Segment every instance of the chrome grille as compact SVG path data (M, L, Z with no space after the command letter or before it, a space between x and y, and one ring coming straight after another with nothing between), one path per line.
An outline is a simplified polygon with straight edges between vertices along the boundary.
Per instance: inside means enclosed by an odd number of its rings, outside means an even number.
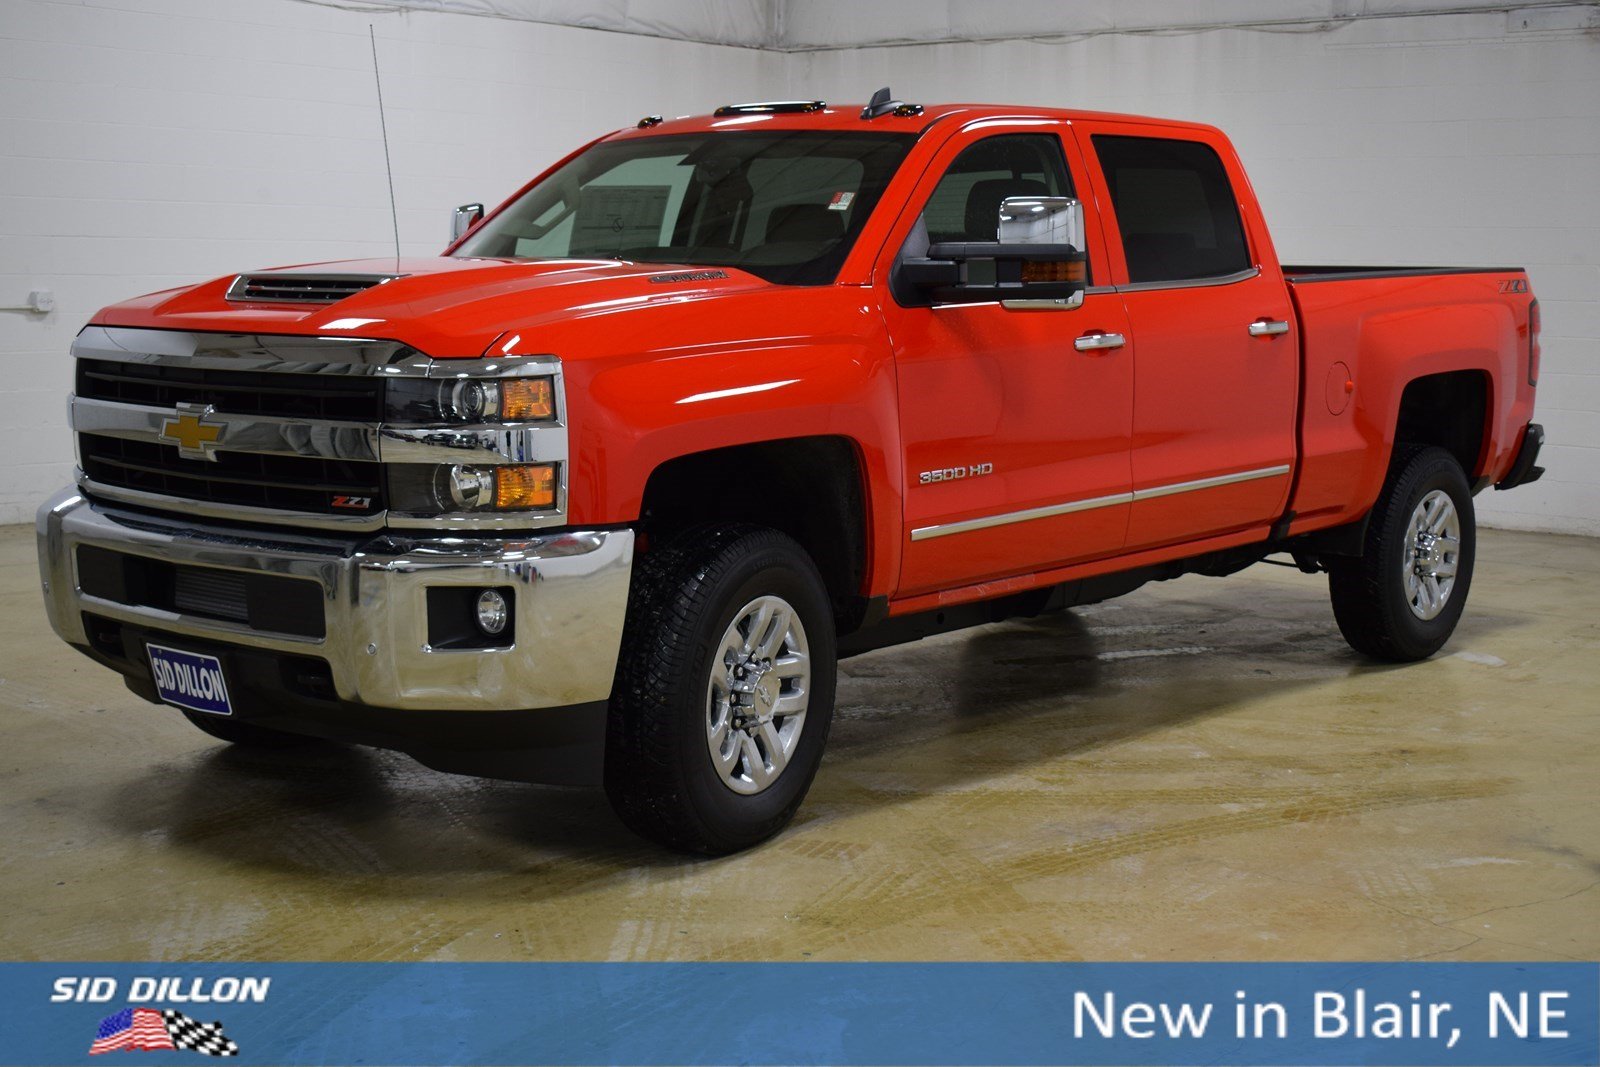
M376 421L382 419L384 383L382 378L223 370L81 358L77 362L76 392L79 397L166 408L182 403L213 405L220 411L233 414L329 420Z
M215 461L185 459L173 446L83 433L79 435L80 464L88 477L100 485L168 497L256 508L356 517L380 513L384 507L384 491L379 463L239 452L218 452Z
M246 302L333 303L401 276L394 274L322 274L287 272L239 275L229 287L226 297L229 301Z
M534 374L553 378L558 410L563 412L561 362L550 355L439 362L401 342L374 338L197 332L90 325L74 340L77 390L70 407L79 453L78 486L88 497L132 508L188 514L204 520L306 527L347 533L392 527L414 529L532 529L564 524L568 433L561 417L532 424L458 422L445 412L390 412L397 381L423 396L417 380L438 377L440 387L463 376L488 379ZM554 506L520 511L456 510L438 496L439 477L456 465L491 466L547 462L558 472Z

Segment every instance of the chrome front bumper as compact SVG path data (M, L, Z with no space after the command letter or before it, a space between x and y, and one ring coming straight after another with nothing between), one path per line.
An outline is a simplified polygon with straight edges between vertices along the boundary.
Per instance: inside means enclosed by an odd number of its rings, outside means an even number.
M634 539L632 530L562 531L516 539L463 536L335 538L275 531L240 531L121 511L91 502L69 488L41 506L36 521L43 588L51 625L61 638L82 648L90 645L83 621L84 612L151 630L256 649L325 659L340 700L375 708L440 711L498 711L569 707L609 698L627 603ZM115 602L83 593L77 574L77 548L85 544L175 564L310 579L322 587L327 636L311 638L252 630L248 625ZM515 645L491 649L430 649L425 596L428 586L511 586L515 591Z

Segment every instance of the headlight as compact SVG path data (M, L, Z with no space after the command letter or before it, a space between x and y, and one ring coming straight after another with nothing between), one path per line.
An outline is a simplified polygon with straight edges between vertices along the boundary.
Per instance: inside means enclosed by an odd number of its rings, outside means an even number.
M500 407L495 383L471 379L462 379L454 384L450 392L450 409L456 417L469 422L477 422L496 416Z
M428 379L390 379L387 383L385 422L401 424L523 422L553 421L556 417L553 377L548 376L494 379L458 378Z
M558 502L559 465L552 463L536 464L470 465L393 464L388 469L390 508L396 512L412 515L428 515L469 512L482 513L555 510Z
M460 510L473 510L493 504L495 494L495 478L493 469L458 465L447 468L447 489L449 498Z

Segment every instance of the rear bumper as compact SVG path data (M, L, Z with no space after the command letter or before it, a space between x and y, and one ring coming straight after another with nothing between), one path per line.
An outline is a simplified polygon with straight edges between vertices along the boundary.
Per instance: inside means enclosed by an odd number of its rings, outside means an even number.
M1495 485L1496 490L1506 490L1537 481L1544 474L1544 468L1535 465L1544 441L1544 430L1540 424L1530 423L1525 430L1518 454L1510 470L1504 478Z
M41 575L51 625L60 637L123 674L134 691L155 699L144 643L149 640L219 655L229 675L237 715L265 726L400 749L444 769L538 780L592 780L598 776L597 752L620 645L633 553L632 530L564 531L522 538L368 536L343 539L274 531L239 531L110 509L68 489L39 509L37 528ZM79 548L90 546L174 567L314 582L326 617L319 636L272 631L162 606L158 596L86 594L79 565ZM431 646L427 590L442 587L511 588L514 643L497 648L440 648ZM576 760L580 744L588 754L567 773L517 772L515 753L548 747Z

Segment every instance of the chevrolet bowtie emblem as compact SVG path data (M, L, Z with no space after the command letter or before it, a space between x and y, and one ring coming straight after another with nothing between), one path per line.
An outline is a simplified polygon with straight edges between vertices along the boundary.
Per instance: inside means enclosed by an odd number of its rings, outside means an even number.
M216 461L215 448L225 429L225 424L205 422L213 414L214 408L210 405L186 403L177 405L176 417L163 420L160 438L177 446L180 457Z

